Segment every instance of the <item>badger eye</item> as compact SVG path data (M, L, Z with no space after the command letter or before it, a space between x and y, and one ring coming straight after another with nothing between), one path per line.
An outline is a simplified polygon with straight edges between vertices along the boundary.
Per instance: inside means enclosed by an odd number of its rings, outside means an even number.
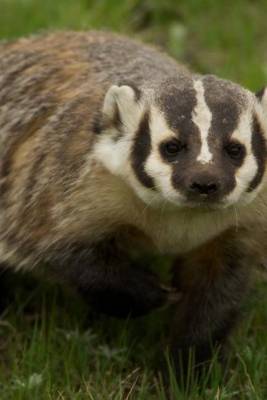
M244 154L244 146L239 143L235 142L234 142L227 144L224 148L226 152L232 159L238 160L242 158L243 158Z
M161 151L167 156L172 157L176 155L187 147L187 146L180 141L176 139L163 143L161 146Z

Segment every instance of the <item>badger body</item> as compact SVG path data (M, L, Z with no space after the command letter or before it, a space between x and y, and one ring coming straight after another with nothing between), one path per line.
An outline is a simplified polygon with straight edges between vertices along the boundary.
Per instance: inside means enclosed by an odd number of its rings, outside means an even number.
M215 342L226 336L246 290L251 258L264 256L266 249L266 169L267 96L264 90L257 96L236 84L211 76L194 75L175 61L157 50L120 36L100 32L80 33L69 32L44 35L2 43L0 47L0 262L7 267L18 269L44 268L77 288L101 311L116 315L141 314L168 301L170 294L153 275L131 264L128 255L132 250L178 255L173 282L184 295L176 313L173 340L175 348L195 346L206 350L211 335Z

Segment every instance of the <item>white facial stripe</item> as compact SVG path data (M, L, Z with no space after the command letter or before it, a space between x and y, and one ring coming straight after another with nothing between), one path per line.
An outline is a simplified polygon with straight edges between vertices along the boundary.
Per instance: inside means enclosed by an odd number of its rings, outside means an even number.
M245 146L248 153L252 152L252 128L251 130L252 122L252 104L249 104L249 105L241 115L240 115L237 127L234 131L231 136L232 139L235 139L241 143Z
M192 119L194 123L198 128L200 132L201 140L201 148L200 153L197 158L197 161L204 164L212 161L212 154L209 149L208 140L208 136L212 118L212 114L205 100L204 93L204 88L203 84L201 80L195 80L194 83L194 88L196 92L197 103L193 111L192 115Z
M163 114L160 109L154 106L150 106L150 128L152 144L157 145L161 142L171 137L176 137L176 136L170 129Z

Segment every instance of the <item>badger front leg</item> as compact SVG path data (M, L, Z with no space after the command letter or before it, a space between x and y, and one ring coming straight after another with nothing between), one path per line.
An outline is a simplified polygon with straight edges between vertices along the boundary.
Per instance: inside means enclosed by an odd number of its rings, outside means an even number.
M56 271L57 275L63 276L66 282L75 287L95 310L101 313L120 318L125 318L129 316L136 317L147 313L153 309L161 306L168 302L170 292L160 285L156 275L146 269L142 269L137 266L132 265L123 250L118 248L115 240L109 240L90 248L76 247L71 256L66 260L57 263Z
M189 359L191 366L193 361L194 370L199 372L207 363L212 357L213 351L218 351L219 357L223 357L223 348L227 338L235 324L243 301L248 291L250 279L250 266L246 253L239 242L235 239L235 234L229 232L201 247L182 258L176 260L174 267L173 285L184 293L176 309L171 330L171 351L178 378L180 378L183 369L183 375L189 373Z

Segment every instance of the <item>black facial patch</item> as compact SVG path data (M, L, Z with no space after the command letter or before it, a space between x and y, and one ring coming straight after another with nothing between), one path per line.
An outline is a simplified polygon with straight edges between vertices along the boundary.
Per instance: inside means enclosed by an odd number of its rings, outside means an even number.
M192 120L192 112L197 103L195 91L193 85L193 81L190 77L182 76L177 79L173 78L163 82L160 94L157 99L160 108L163 113L170 128L179 135L179 139L182 141L190 135L196 134L196 136L199 134L198 129L194 124Z
M176 157L171 160L165 156L162 151L162 147L165 143L160 143L160 153L163 161L167 163L173 162L172 183L178 190L180 189L179 185L180 177L187 174L188 169L199 153L201 146L200 133L198 128L194 123L192 119L192 114L194 109L197 104L197 100L192 78L183 75L176 78L169 79L162 83L156 100L159 107L164 116L169 127L176 134L180 144L181 144L181 151L178 152Z
M226 156L230 159L232 164L237 167L240 168L244 161L246 154L246 150L245 146L240 143L236 140L230 140L224 147L224 152Z
M205 100L212 114L212 120L209 135L209 141L212 142L213 138L219 135L221 140L222 140L230 136L238 124L241 111L241 107L243 102L243 95L238 86L230 82L221 80L209 75L203 78L203 83L205 91Z
M159 151L163 160L169 162L167 163L174 162L179 158L180 158L182 152L184 152L187 150L187 146L179 140L175 139L171 139L161 143L159 147Z
M267 154L266 145L266 141L263 134L262 129L256 116L255 114L253 121L252 147L252 150L257 162L258 169L256 174L252 181L250 183L249 187L247 191L250 192L254 190L260 183L262 179L265 169L266 158Z
M146 111L143 116L141 120L136 134L132 151L132 167L134 172L136 176L143 185L148 188L154 189L154 182L153 178L146 173L144 168L145 162L149 155L151 151L151 140L150 135L149 120L150 116L149 111Z

